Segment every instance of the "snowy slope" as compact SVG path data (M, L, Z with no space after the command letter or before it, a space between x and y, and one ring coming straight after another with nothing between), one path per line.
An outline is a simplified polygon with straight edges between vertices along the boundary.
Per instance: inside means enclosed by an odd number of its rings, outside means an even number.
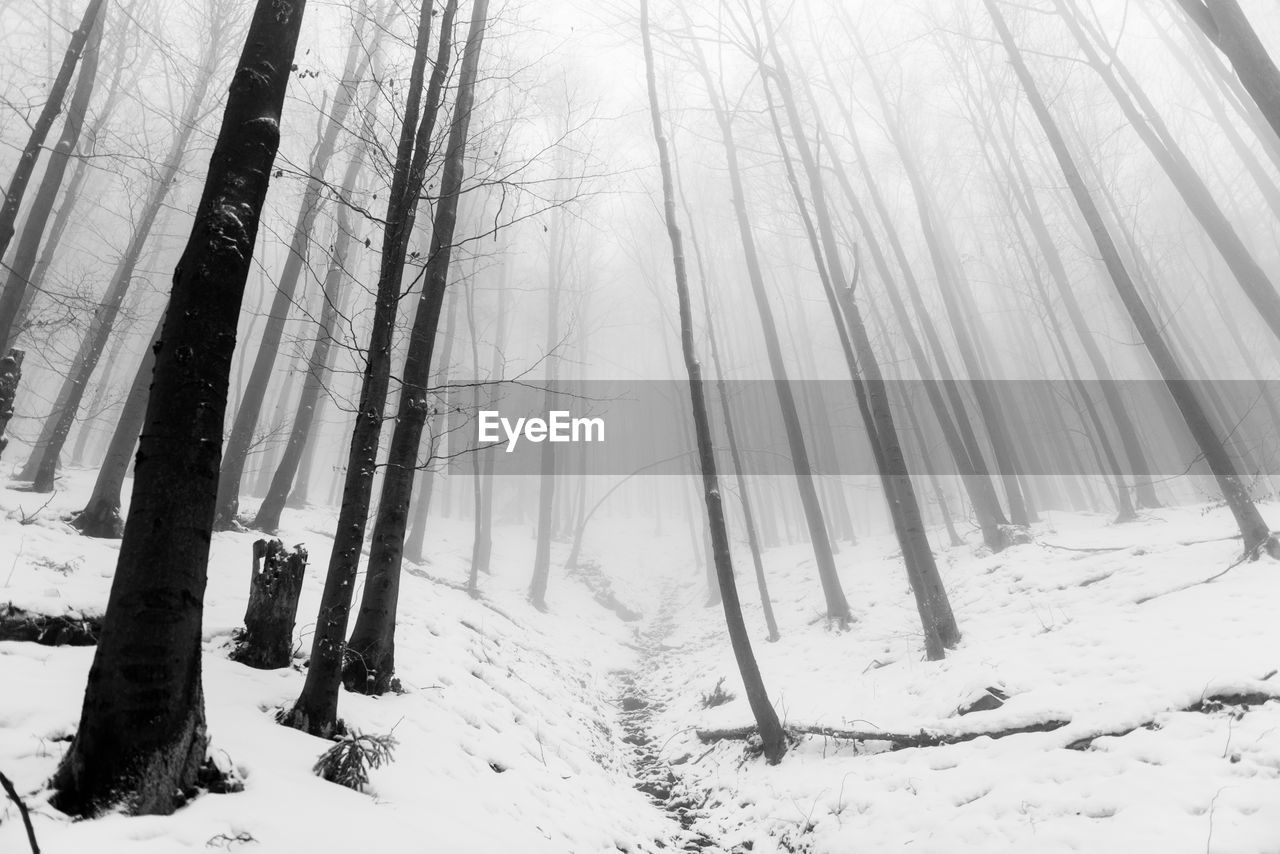
M752 722L725 642L709 621L684 618L668 643L683 653L666 659L658 681L674 686L666 710L666 729L681 732L665 750L676 761L688 754L701 761L677 764L689 789L708 793L702 827L727 845L752 844L752 851L917 851L1280 852L1280 701L1206 713L1177 711L1215 693L1280 693L1280 676L1259 682L1280 667L1280 566L1268 559L1237 566L1210 584L1195 584L1234 564L1240 548L1225 508L1148 511L1141 522L1115 527L1101 517L1056 515L1036 531L1040 543L1017 546L993 557L962 548L940 552L940 563L965 640L944 662L927 663L912 600L890 539L869 539L839 555L840 572L857 620L847 634L826 629L811 559L798 547L767 554L783 639L755 645L772 699L786 723L823 725L856 730L986 732L1057 720L1071 721L1061 729L939 747L886 751L884 742L856 744L806 736L777 769L743 758L743 742L700 743L691 728L732 727ZM954 714L992 686L1010 695L1003 708L960 716ZM737 689L735 701L705 711L698 700L722 676ZM764 634L755 589L748 583L743 596L757 639ZM1124 736L1098 738L1089 750L1066 747L1094 735L1126 731L1155 722Z
M500 531L493 563L511 571L484 582L487 597L479 603L447 583L465 582L471 526L440 523L432 543L433 564L405 578L397 643L399 672L408 693L379 699L343 694L339 710L349 725L368 732L393 732L399 743L393 764L373 772L369 794L355 793L311 775L311 766L329 743L274 724L271 711L296 697L304 679L300 670L260 672L227 660L226 643L244 614L253 534L219 534L214 537L205 622L204 682L212 745L243 771L247 788L242 794L201 796L191 806L166 819L111 817L73 824L31 796L44 852L173 852L227 849L248 851L537 852L653 850L652 841L670 836L672 825L631 783L615 735L612 671L632 667L634 628L593 602L581 584L557 578L552 593L553 613L542 615L523 602L532 543L525 527ZM8 490L0 492L0 547L13 561L0 572L0 602L52 614L76 608L102 611L118 544L79 537L55 517L78 506L90 480L74 472L71 486L30 526L17 522L45 498ZM51 773L76 723L92 649L9 643L0 643L0 766L23 793L37 792ZM316 610L333 519L322 513L286 514L285 543L306 542L312 555L297 628L306 640ZM26 844L15 810L6 802L0 814L0 852L22 851Z
M206 617L205 684L213 744L246 775L245 793L202 797L172 817L70 822L44 805L41 790L75 725L91 649L0 643L0 765L34 806L45 852L172 852L193 851L578 852L679 850L691 840L671 818L679 812L712 851L1143 852L1280 852L1280 702L1181 712L1214 693L1280 693L1280 636L1280 567L1270 559L1239 565L1205 585L1239 556L1227 510L1201 507L1148 511L1139 523L1114 527L1103 516L1053 515L1037 528L1037 542L990 556L970 547L938 551L964 640L944 662L925 663L914 608L891 537L868 538L837 557L856 623L845 633L827 627L810 553L800 546L770 550L766 561L783 639L768 644L745 553L737 554L747 617L772 699L786 723L901 732L989 732L1065 720L1059 729L890 752L883 742L850 743L806 735L776 768L751 755L742 741L700 742L695 730L751 723L717 607L710 607L685 543L654 535L651 523L597 522L587 548L613 578L621 599L646 613L643 624L624 623L561 572L553 575L550 614L539 614L523 600L533 546L527 527L500 528L484 601L473 601L455 586L465 579L471 532L467 523L433 521L430 565L412 568L404 582L397 649L405 695L373 699L343 694L341 714L359 730L394 733L400 742L393 764L374 772L368 794L321 782L309 770L327 743L273 724L271 711L298 695L301 671L258 672L226 660L226 642L243 615L253 534L215 535ZM44 498L0 490L0 601L47 613L101 609L109 586L116 544L77 537L56 518L79 505L89 478L72 471L69 486L32 524L20 524ZM305 542L313 554L297 629L309 641L333 517L317 511L286 515L285 543ZM622 686L642 700L646 747L672 810L665 813L634 787L635 729L626 729L618 702ZM0 852L25 850L14 809L0 811ZM991 686L1010 695L1002 708L959 716L955 712ZM734 700L709 710L700 702L722 676Z

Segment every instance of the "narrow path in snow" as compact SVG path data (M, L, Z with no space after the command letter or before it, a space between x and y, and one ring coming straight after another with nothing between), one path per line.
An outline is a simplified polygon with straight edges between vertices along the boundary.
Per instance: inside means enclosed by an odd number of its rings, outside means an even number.
M653 680L663 659L674 651L664 643L672 630L676 604L674 590L669 590L663 595L658 613L648 621L639 638L641 656L639 668L619 675L619 718L624 734L622 740L628 745L636 788L650 797L679 827L673 834L680 850L705 854L725 854L725 850L697 827L701 813L699 807L662 755L663 744L656 739L652 731L654 714L665 707Z

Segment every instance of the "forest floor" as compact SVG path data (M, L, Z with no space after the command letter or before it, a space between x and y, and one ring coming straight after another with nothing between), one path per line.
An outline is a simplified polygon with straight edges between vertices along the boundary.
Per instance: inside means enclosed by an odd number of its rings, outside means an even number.
M971 546L937 549L964 639L944 662L924 662L918 619L890 536L843 547L837 562L856 620L846 632L827 626L810 554L802 547L773 548L765 556L782 638L767 644L750 572L740 571L743 601L771 698L787 725L983 737L944 746L892 750L886 741L800 736L780 765L770 767L740 738L704 742L699 730L740 728L751 723L717 606L710 606L684 538L602 518L587 545L621 601L644 615L630 623L595 600L589 579L553 575L549 613L539 613L523 599L533 547L529 525L498 526L493 565L479 601L463 592L471 536L470 523L433 520L429 563L406 566L396 658L405 693L376 699L343 694L340 711L351 727L397 737L394 762L373 772L367 792L354 792L316 778L310 768L329 743L275 725L272 712L298 694L333 523L330 511L287 512L282 540L306 545L313 556L299 611L294 668L257 672L225 657L246 601L253 533L215 534L206 603L204 681L212 746L245 776L244 793L202 796L173 816L71 822L47 806L44 785L75 727L92 648L0 641L0 766L31 807L43 851L162 854L216 850L255 852L658 852L1040 851L1280 852L1280 700L1280 599L1280 565L1268 559L1233 566L1241 549L1225 508L1201 507L1147 511L1137 523L1115 526L1104 516L1052 514L1036 527L1036 541L993 556ZM53 498L0 488L0 603L47 615L100 614L105 601L119 543L81 538L60 519L83 503L93 475L71 470ZM14 807L0 804L0 852L24 852L26 841ZM992 689L1008 699L996 709L958 713ZM1280 522L1280 506L1262 505L1271 522ZM1000 735L1038 724L1050 731Z

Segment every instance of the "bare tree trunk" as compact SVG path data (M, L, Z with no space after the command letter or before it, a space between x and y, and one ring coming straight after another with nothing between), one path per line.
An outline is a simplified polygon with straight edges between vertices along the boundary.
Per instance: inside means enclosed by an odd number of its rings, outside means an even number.
M0 454L8 443L8 439L4 434L14 414L16 393L21 379L21 369L26 351L12 347L5 356L0 359Z
M679 159L672 143L671 147L671 160L677 189L688 226L700 280L704 320L715 377L716 388L725 429L748 545L750 551L769 642L777 641L780 636L768 588L754 514L730 402L730 397L718 344L710 296L710 285L706 267L679 171Z
M1117 291L1163 378L1240 528L1246 554L1255 554L1262 549L1277 553L1275 541L1240 479L1233 462L1227 453L1191 383L1187 381L1175 356L1162 336L1160 328L1141 299L1133 280L1121 259L1119 250L1087 188L1054 118L1039 92L995 0L983 0L1023 88L1065 176L1068 186L1084 217Z
M666 224L671 243L679 308L682 347L689 384L705 498L723 607L733 650L762 742L764 753L770 764L779 762L787 748L786 737L768 697L751 645L741 611L732 564L713 447L713 438L702 383L701 370L695 350L693 324L682 239L677 219L674 182L659 105L650 32L648 0L640 0L641 27L651 119L661 167Z
M396 614L404 543L420 442L428 414L431 359L449 276L458 205L462 193L466 151L480 57L487 20L488 0L476 0L472 7L470 25L462 57L432 231L431 245L423 277L423 295L415 316L404 367L399 402L372 535L364 589L357 619L348 644L350 654L342 672L342 683L350 690L381 695L393 687Z
M1275 132L1280 136L1280 72L1236 0L1176 0L1188 16L1222 52L1231 63L1239 79Z
M1066 0L1054 0L1055 7L1072 32L1086 58L1111 91L1125 116L1166 173L1190 211L1206 232L1261 318L1276 336L1280 338L1280 295L1266 273L1250 252L1200 176L1181 149L1141 87L1107 44L1107 57L1103 57L1082 26L1078 9ZM1214 0L1215 11L1220 5L1236 5L1230 0ZM1276 120L1280 122L1280 90L1275 96L1277 111Z
M692 49L719 127L732 187L733 204L749 280L760 321L768 359L806 522L826 602L827 617L843 625L851 621L849 607L836 570L832 547L818 496L794 396L779 343L776 326L760 266L753 230L746 206L746 196L738 160L738 150L732 127L732 118L723 104L698 44L694 43Z
M36 297L45 288L45 279L59 248L68 224L80 198L82 189L90 170L91 154L95 151L97 141L113 114L122 88L121 81L126 64L125 60L129 39L118 38L111 62L113 70L104 100L77 147L80 153L70 179L44 241L39 258L28 276L28 285L13 325L14 330L22 330L31 322L30 311ZM136 84L138 75L135 69L130 84Z
M823 182L792 93L789 76L775 40L770 36L766 42L773 61L772 70L763 69L766 98L790 185L803 219L809 222L806 206L769 92L770 78L776 83L791 128L792 138L807 178L824 253L820 253L810 225L810 242L828 291L834 292L838 303L832 306L835 324L843 326L855 350L848 362L856 397L868 435L922 623L929 660L945 658L945 649L958 644L960 637L928 540L917 500L901 448L880 367L853 296L859 274L856 269L847 287L831 220L827 207ZM766 32L772 32L767 6L761 2Z
M149 339L151 343L145 350L97 475L92 493L85 507L69 523L87 537L121 538L125 524L120 516L121 498L124 480L145 419L150 382L155 362L155 353L165 321L162 315Z
M193 792L208 746L201 681L202 612L226 399L238 317L262 209L280 137L280 116L306 1L298 0L284 11L279 4L263 0L256 7L237 68L187 248L179 262L157 355L129 514L77 732L52 781L54 806L70 814L89 815L119 804L130 814L169 814Z
M242 478L258 425L285 327L303 269L307 265L315 221L322 207L326 173L348 114L354 104L359 87L358 83L369 63L383 26L375 24L373 45L365 45L362 26L357 25L353 31L337 93L323 133L314 150L308 169L308 180L294 226L288 254L266 320L259 346L230 431L219 482L217 528L226 529L235 526Z
M475 504L475 517L470 583L474 595L479 573L489 574L492 549L493 480L494 464L493 450L479 452L474 456ZM497 383L501 375L503 351L505 345L506 303L504 284L509 272L509 265L504 263L502 271L496 278L496 299L497 311L491 355L488 398L494 400L497 396ZM482 404L481 386L477 381L472 405L478 411ZM478 366L478 350L475 345L475 336L473 331L473 360Z
M919 285L864 152L851 116L842 101L839 105L866 186L896 259L922 331L938 365L941 378L937 379L915 332L910 314L898 290L896 281L874 235L870 220L858 199L846 174L837 161L836 174L865 237L900 329L915 363L930 403L969 496L986 544L992 551L1000 551L1006 545L1003 527L1008 524L970 420L958 384L951 375L945 351L923 302ZM835 151L818 116L820 139L834 156ZM824 60L823 67L829 83L834 84Z
M550 570L550 549L552 534L552 519L557 480L555 472L555 445L544 441L539 449L540 466L537 529L533 572L529 589L529 601L540 611L547 611L546 596ZM565 237L564 236L561 210L557 205L552 212L548 235L548 300L544 359L546 390L544 394L544 410L548 412L555 408L557 396L554 390L558 377L559 317L560 285Z
M447 386L452 377L452 351L455 340L457 306L458 298L456 292L447 296L448 308L441 356L435 372L435 388L442 388L446 403L444 411L436 413L427 442L426 455L418 475L410 510L414 514L405 546L405 558L415 563L421 563L424 558L425 536L429 521L429 513L435 485L436 467L433 460L442 442L449 442L450 409L448 402L451 391Z
M314 442L313 427L321 397L328 377L332 347L349 277L347 267L353 234L353 226L348 205L340 202L336 225L336 237L323 285L323 303L317 331L307 363L305 378L293 420L289 440L252 525L257 529L273 533L278 529L281 515L288 499L308 444ZM365 163L366 146L360 145L349 162L341 184L343 196L350 197ZM372 97L367 106L372 116Z
M32 272L66 171L79 140L97 77L104 16L101 12L93 22L67 112L67 116L58 140L52 150L38 190L30 208L12 258L7 267L9 273L0 296L0 345L15 341L21 331L18 323L20 310L26 300Z
M82 341L74 363L66 377L55 408L46 421L34 453L21 476L32 479L34 492L49 492L53 489L55 474L64 444L74 423L86 390L112 332L115 321L135 276L136 269L154 225L185 158L187 146L200 114L219 58L223 21L217 18L196 71L195 87L178 121L176 134L167 153L159 176L153 185L126 249L120 259L107 289ZM92 47L86 53L83 74L90 66Z
M80 24L72 34L59 71L50 88L47 100L32 128L0 207L0 258L4 258L13 235L20 207L46 138L58 114L62 111L63 101L92 30L99 19L105 0L89 0ZM14 320L21 301L20 295L15 294L13 299L0 298L0 343L12 337ZM9 289L6 285L4 297L8 297Z
M338 726L337 705L351 602L367 523L390 376L392 336L398 308L407 241L425 172L427 143L431 138L447 61L437 61L431 77L425 109L420 110L431 23L431 0L422 0L415 50L388 203L381 264L364 374L342 491L341 507L314 635L306 682L299 697L282 722L321 737L330 737ZM447 60L447 43L456 1L446 6L441 33L441 59Z

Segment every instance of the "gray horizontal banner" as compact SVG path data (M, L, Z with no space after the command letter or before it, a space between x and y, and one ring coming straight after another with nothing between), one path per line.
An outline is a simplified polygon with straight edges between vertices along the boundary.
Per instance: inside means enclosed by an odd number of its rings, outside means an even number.
M886 382L884 386L912 473L956 475L952 445L967 441L960 412L972 428L968 438L990 472L1026 475L1082 475L1169 476L1206 471L1165 385L1158 381L1008 381ZM696 469L689 383L672 381L511 382L458 384L435 390L429 454L435 465L463 474L491 467L496 475L535 475L547 471L565 475L687 474ZM704 383L720 471L732 473L726 403L744 474L785 475L795 472L795 454L783 421L780 399L792 398L812 472L822 475L875 475L876 469L852 383L845 381ZM1243 474L1280 473L1280 383L1227 380L1191 382ZM996 455L986 418L998 420L1009 440L1006 452ZM955 429L943 430L938 406Z

